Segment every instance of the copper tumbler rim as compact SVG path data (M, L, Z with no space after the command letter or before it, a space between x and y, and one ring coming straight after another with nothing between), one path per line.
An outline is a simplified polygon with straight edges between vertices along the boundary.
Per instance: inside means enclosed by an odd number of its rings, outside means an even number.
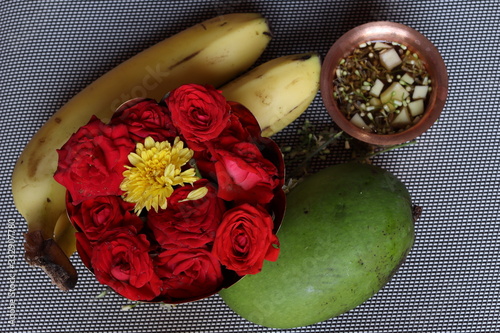
M414 29L402 24L388 21L377 21L361 25L350 30L338 39L332 46L324 59L321 72L320 84L321 96L324 104L333 121L345 132L354 138L371 144L385 146L399 144L412 140L419 136L432 126L438 119L445 105L448 92L448 75L444 60L436 47L422 34ZM340 110L333 94L333 82L335 75L335 71L341 59L351 54L356 47L363 43L376 41L383 41L400 43L408 47L411 52L415 52L423 61L430 76L432 89L426 109L420 121L406 130L395 134L379 134L367 132L351 123Z

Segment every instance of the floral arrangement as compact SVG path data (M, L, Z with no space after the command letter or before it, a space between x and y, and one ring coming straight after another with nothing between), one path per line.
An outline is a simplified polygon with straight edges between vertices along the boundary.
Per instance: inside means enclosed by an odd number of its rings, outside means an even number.
M279 254L279 242L276 233L284 213L285 197L282 189L284 181L284 164L280 150L271 139L260 137L261 129L252 114L240 104L226 101L221 92L210 86L187 84L172 91L160 102L150 99L134 99L121 106L107 124L94 116L86 125L82 127L58 150L59 162L54 178L67 189L67 209L69 217L76 229L77 249L84 264L92 271L99 282L108 286L124 297L136 301L159 301L172 304L190 301L209 296L230 285L246 274L256 274L261 270L264 260L275 261Z

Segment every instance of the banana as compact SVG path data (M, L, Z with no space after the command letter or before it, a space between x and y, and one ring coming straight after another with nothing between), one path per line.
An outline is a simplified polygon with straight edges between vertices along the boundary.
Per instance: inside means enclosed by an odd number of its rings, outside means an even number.
M271 60L255 68L225 85L220 88L226 99L240 103L245 106L253 113L262 129L262 135L268 137L278 132L295 120L306 110L317 94L319 87L321 64L319 55L312 53L303 53L305 54L288 55Z
M266 19L259 14L247 13L219 16L191 27L151 47L126 61L98 79L70 100L44 124L27 145L18 159L12 175L12 189L15 206L28 223L28 231L25 235L26 260L29 264L42 267L52 279L53 283L64 290L73 288L77 280L76 272L68 257L74 250L74 243L71 239L71 230L64 226L68 223L65 211L65 189L53 179L58 159L56 149L60 148L78 128L87 123L93 114L105 121L109 120L114 110L126 100L136 97L149 97L159 100L167 92L185 83L211 84L218 87L246 70L257 60L269 43L271 36ZM56 223L62 224L54 236Z
M76 251L76 241L75 234L76 230L73 225L70 221L68 216L65 212L58 219L54 228L53 238L57 245L58 245L68 258Z

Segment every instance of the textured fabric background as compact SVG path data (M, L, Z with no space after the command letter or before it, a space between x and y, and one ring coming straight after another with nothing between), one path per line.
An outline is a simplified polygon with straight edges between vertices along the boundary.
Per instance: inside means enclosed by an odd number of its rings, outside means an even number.
M16 159L29 139L48 118L71 97L114 66L168 36L215 15L247 11L261 12L269 19L275 36L259 62L287 54L316 51L324 56L333 42L352 27L375 20L389 20L409 25L426 35L439 49L448 67L450 84L448 100L440 120L413 145L378 156L373 163L391 170L406 183L416 204L424 207L423 216L416 222L416 242L406 262L386 287L361 306L341 316L312 326L282 332L500 332L500 198L499 193L500 87L500 9L497 1L250 1L4 1L0 2L0 119L1 123L0 312L0 332L276 332L248 322L232 312L217 295L204 300L180 306L168 311L154 304L139 306L129 311L120 310L126 301L111 293L102 299L95 298L104 288L95 281L76 256L72 258L80 277L77 287L66 294L57 290L40 269L29 267L23 260L22 233L26 231L26 224L13 205L10 188L10 177ZM290 127L274 138L281 143L294 142L297 129L306 118L321 127L332 126L318 94L310 109ZM316 169L343 161L348 154L340 144L326 161L316 162ZM8 248L12 243L15 251L14 261L8 261ZM11 311L15 318L15 324L8 323Z

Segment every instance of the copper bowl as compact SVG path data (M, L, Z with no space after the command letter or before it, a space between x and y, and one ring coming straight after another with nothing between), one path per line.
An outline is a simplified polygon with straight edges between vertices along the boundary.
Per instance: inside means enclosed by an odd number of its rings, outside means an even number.
M335 123L345 132L356 139L375 145L385 146L398 144L413 140L432 126L439 117L444 106L448 91L448 76L444 61L435 46L424 36L416 30L401 24L384 21L379 21L361 25L349 31L336 41L327 53L322 65L320 82L321 94L325 107ZM422 119L407 130L393 134L377 134L368 132L352 124L341 111L338 106L338 102L333 95L334 88L333 84L336 69L342 59L349 55L361 44L370 41L379 41L396 42L407 46L410 51L417 53L419 57L425 64L430 77L432 90Z

